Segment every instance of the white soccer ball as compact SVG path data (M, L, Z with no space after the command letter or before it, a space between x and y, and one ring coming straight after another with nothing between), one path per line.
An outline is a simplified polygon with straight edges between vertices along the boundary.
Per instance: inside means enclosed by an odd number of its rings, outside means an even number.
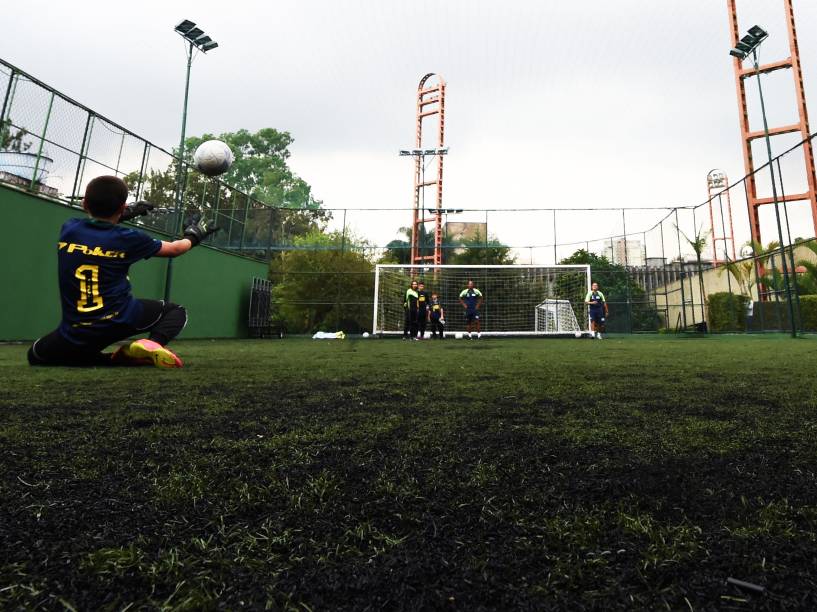
M575 331L574 333L576 338L581 338L582 336L582 332L580 331Z
M740 254L742 258L748 258L753 256L754 255L754 251L752 246L748 244L742 247L740 251Z
M370 334L367 332L363 332L362 337L365 338L369 338Z
M463 339L464 336L462 332L456 332L455 335L455 339Z
M208 176L217 176L223 174L229 170L234 159L233 153L227 144L218 140L210 140L202 143L196 150L193 156L194 164L198 171Z

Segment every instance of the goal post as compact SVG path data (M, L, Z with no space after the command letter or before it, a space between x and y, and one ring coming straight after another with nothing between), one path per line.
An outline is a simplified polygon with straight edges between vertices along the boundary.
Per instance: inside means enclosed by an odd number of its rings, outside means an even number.
M404 301L406 292L412 280L423 281L428 294L436 293L445 312L445 334L466 331L465 311L458 299L470 279L483 295L480 317L482 334L489 336L523 336L584 335L589 328L588 312L584 299L591 282L589 265L536 265L522 264L500 265L425 265L377 264L375 272L373 326L372 333L379 335L398 335L403 333L405 317Z

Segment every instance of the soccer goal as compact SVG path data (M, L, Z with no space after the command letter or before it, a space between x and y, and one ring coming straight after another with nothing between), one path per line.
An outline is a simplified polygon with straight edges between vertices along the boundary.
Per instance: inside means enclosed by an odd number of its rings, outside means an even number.
M584 298L590 286L590 267L586 265L444 265L438 266L377 264L374 291L373 333L380 335L402 334L405 321L404 298L412 280L423 281L428 294L436 293L445 311L445 334L460 332L466 330L465 311L459 300L460 293L471 279L484 297L480 312L482 335L509 336L581 335L590 327Z

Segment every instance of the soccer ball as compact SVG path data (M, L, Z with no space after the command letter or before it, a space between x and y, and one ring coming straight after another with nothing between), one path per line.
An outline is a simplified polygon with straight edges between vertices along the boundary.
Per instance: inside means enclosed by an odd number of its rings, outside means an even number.
M196 150L193 156L194 164L198 171L208 176L217 176L223 174L228 171L234 159L232 151L226 143L218 140L210 140L202 143Z
M582 332L580 331L575 331L574 333L576 338L581 338L582 334Z
M364 338L368 338L370 334L367 332L363 332L362 337Z
M745 245L741 248L740 253L741 257L746 258L752 257L754 254L754 250L752 246L748 244L746 245Z
M455 339L463 339L464 336L462 332L456 332L455 335Z

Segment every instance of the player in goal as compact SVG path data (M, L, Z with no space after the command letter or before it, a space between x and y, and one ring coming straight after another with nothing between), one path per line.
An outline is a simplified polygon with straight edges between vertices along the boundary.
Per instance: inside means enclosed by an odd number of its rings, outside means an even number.
M590 267L586 265L444 265L438 266L378 264L376 268L374 295L373 334L382 335L398 335L402 333L404 317L403 300L405 289L413 280L423 280L427 288L438 295L441 305L446 311L446 335L453 337L461 336L468 328L465 311L458 298L470 279L483 295L479 312L482 336L549 336L590 337L588 313L584 298L590 287Z

